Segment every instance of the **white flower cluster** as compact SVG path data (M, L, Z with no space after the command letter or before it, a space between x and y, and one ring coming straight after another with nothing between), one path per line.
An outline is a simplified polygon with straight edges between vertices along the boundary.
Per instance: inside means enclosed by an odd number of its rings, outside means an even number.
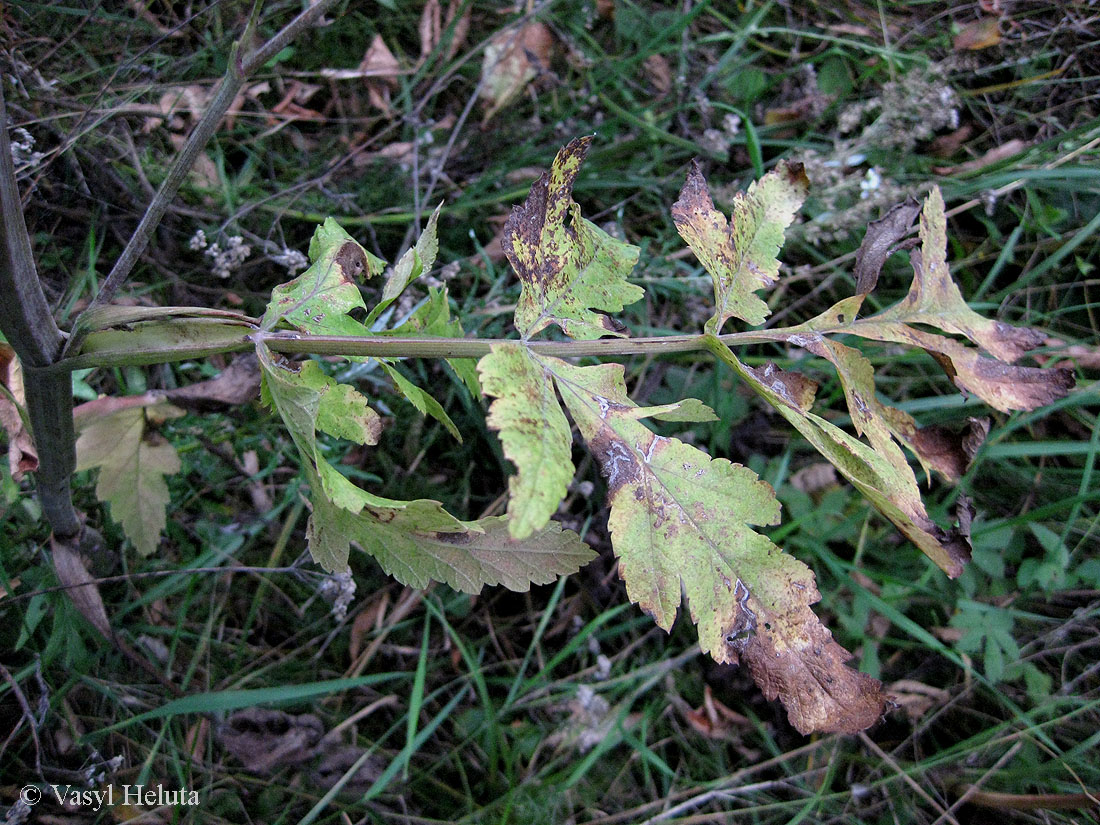
M233 236L228 238L225 250L217 243L208 245L204 230L200 229L191 238L188 245L191 250L196 251L203 250L203 255L210 259L213 274L219 278L226 279L241 266L251 253L251 247L246 244L241 236Z
M349 568L341 572L324 578L317 589L320 596L331 603L331 614L336 622L342 622L345 618L356 591L356 586Z
M20 127L13 130L14 134L10 144L13 163L16 169L17 178L24 176L40 164L45 157L45 153L34 151L35 139L25 128Z
M289 274L293 275L300 271L308 267L309 262L307 257L299 251L283 247L281 252L269 256L272 261L288 270Z

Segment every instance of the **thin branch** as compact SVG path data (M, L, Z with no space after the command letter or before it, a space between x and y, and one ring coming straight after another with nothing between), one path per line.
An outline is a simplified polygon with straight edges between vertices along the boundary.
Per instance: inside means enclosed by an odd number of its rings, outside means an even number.
M107 303L127 279L138 259L145 250L152 236L191 168L213 135L249 75L273 57L303 30L317 21L335 4L336 0L318 0L264 44L242 56L242 52L254 33L256 15L254 10L241 41L236 44L230 57L228 68L210 104L188 137L140 222L88 309Z

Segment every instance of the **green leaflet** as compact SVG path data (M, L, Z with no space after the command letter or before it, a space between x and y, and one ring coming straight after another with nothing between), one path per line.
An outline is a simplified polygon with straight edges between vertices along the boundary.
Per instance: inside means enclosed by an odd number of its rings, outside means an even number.
M510 537L506 518L494 518L462 523L467 528L464 532L436 533L393 521L387 522L351 514L348 510L327 510L311 519L311 538L322 545L355 543L375 558L386 572L408 586L423 588L431 581L440 581L461 592L478 593L486 585L502 585L514 591L527 591L531 584L549 584L559 576L573 573L596 557L595 553L574 533L553 522L521 542Z
M314 232L309 251L313 265L295 280L275 288L262 323L264 330L272 329L281 320L308 334L367 336L372 334L369 326L401 293L409 282L432 266L438 250L436 227L439 211L437 207L417 244L404 255L384 287L382 300L368 316L367 323L360 323L345 314L356 308L366 309L357 284L359 276L370 277L382 271L386 263L367 252L330 217ZM462 441L458 430L438 401L390 364L382 362L382 367L394 382L396 388L420 413L430 415L444 425L455 438ZM429 304L431 316L416 331L421 336L462 336L461 324L450 320L446 292L433 292ZM451 359L452 366L468 386L477 387L474 365L470 359ZM408 330L394 334L409 334Z
M574 139L557 154L551 169L535 182L523 206L514 208L503 231L502 247L523 285L513 320L525 340L552 324L557 324L573 339L591 340L605 335L622 336L627 334L621 323L592 309L615 313L644 296L643 289L626 281L638 258L639 248L613 238L581 215L579 206L572 200L572 187L593 138ZM571 225L566 225L567 214L571 217Z
M571 455L571 430L555 394L553 384L544 365L519 344L502 343L493 345L491 353L480 360L478 367L485 392L495 398L490 407L488 426L499 431L506 457L516 465L518 471L509 481L509 513L513 538L524 538L547 523L565 495L574 471Z
M423 303L399 326L392 329L379 331L377 335L392 337L449 337L460 338L465 335L459 320L450 318L450 303L445 289L428 288L428 299ZM475 397L481 394L475 359L467 358L449 358L447 362Z
M672 208L672 215L678 231L714 280L716 314L704 325L707 332L718 334L729 317L736 317L753 325L762 324L770 312L766 303L753 293L774 283L778 277L779 263L777 256L784 241L784 233L805 198L809 183L801 164L781 161L775 169L735 197L730 224L715 208L698 163L694 161L679 198Z
M148 556L154 552L166 523L166 508L171 500L165 477L180 472L181 464L175 448L158 435L145 433L146 409L140 405L122 408L94 420L83 429L76 443L77 471L99 468L96 490L97 498L109 504L112 518L122 526L124 532L141 555ZM160 418L175 418L184 415L182 410L167 404L158 404L152 408Z
M423 232L414 247L407 250L395 266L384 287L381 299L364 321L364 326L371 328L377 319L402 293L411 282L432 269L438 252L437 225L439 213L442 207L442 202L431 215Z
M405 376L394 366L384 361L380 361L380 366L394 382L397 389L420 413L430 415L445 426L449 433L461 443L462 438L458 429L440 403L430 394L415 384Z
M558 389L608 482L610 507L609 528L629 595L665 629L670 629L679 607L682 587L703 648L718 662L744 662L768 698L782 697L792 723L801 731L822 730L856 731L872 723L883 711L885 700L876 681L843 665L849 657L808 607L820 598L811 571L748 525L778 523L780 508L771 487L747 468L710 456L678 440L658 436L638 421L655 410L637 407L627 398L621 365L576 367L555 359L544 359L551 366Z
M359 291L357 279L371 277L381 272L385 263L368 252L345 232L334 219L329 218L316 231L310 243L309 253L312 265L296 279L275 288L261 324L263 329L271 330L281 319L309 334L369 335L368 329L345 314L356 308L366 308Z

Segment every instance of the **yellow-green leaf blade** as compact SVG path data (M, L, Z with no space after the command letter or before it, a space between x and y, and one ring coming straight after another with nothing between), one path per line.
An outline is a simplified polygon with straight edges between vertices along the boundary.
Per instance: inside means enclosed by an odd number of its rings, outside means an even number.
M175 448L158 435L146 433L146 413L143 407L129 407L109 414L89 424L82 432L76 444L78 470L99 468L96 490L97 497L108 504L112 518L122 526L124 532L141 555L148 556L154 552L166 523L166 507L171 502L166 477L180 472L181 464ZM169 417L183 415L182 411L168 405L159 405L162 415Z
M491 352L480 360L478 368L484 391L495 398L490 407L488 425L499 432L505 455L518 469L509 480L509 525L513 539L523 539L545 526L563 498L574 472L571 456L571 431L554 390L551 376L539 360L520 344L501 343L494 345Z
M514 208L505 226L501 246L523 285L515 313L515 325L525 339L554 323L574 339L589 340L606 335L624 336L624 326L602 312L617 312L644 296L643 289L626 281L638 258L639 248L613 238L580 215L580 208L572 199L572 188L592 138L586 137L572 141L558 153L550 171L535 182L523 206ZM566 215L573 219L567 227Z
M752 388L781 414L869 500L873 506L891 521L933 561L952 577L958 576L970 557L970 542L964 524L957 529L942 529L928 516L915 485L911 469L906 466L903 473L893 461L858 439L811 412L812 392L801 392L795 388L805 386L806 379L793 373L785 373L770 364L758 369L747 367L717 338L710 336L707 345L723 361L733 368Z
M849 656L808 608L819 598L811 571L748 525L779 522L779 505L770 486L747 468L714 458L676 439L659 437L638 420L652 412L634 406L626 396L621 366L575 367L556 361L554 371L560 393L600 465L609 487L611 535L629 596L668 630L677 614L683 589L704 650L720 662L742 662L769 698L781 698L794 725L801 731L856 731L873 723L883 711L884 701L878 682L843 665Z
M409 586L424 587L430 581L442 582L461 592L478 594L484 586L502 585L513 591L526 592L532 584L548 584L559 576L574 573L597 556L576 534L552 521L522 540L510 536L507 518L495 517L465 524L469 529L460 533L442 533L422 531L396 521L386 523L362 518L355 523L353 540L377 560L386 572Z
M781 161L776 168L749 186L747 192L736 194L730 223L715 207L705 180L697 163L693 161L688 177L671 212L677 229L714 281L716 312L706 324L707 331L717 334L731 316L755 325L763 323L770 311L765 302L753 293L774 283L778 277L779 267L778 254L783 244L785 232L805 198L809 183L801 164Z
M354 308L365 308L358 286L358 280L379 273L385 263L369 253L330 217L316 230L310 245L311 266L297 278L275 288L262 321L263 329L272 329L282 319L304 332L312 334L367 335L369 330L346 314Z

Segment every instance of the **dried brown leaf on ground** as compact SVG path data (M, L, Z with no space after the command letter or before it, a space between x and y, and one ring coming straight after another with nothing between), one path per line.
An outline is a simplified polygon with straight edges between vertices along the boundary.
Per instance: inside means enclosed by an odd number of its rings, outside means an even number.
M660 96L667 95L671 89L672 85L671 70L667 59L659 54L653 54L644 61L643 66L646 77Z
M946 690L922 683L916 680L904 679L891 683L887 689L893 704L903 709L911 723L915 723L935 707L942 707L949 701L950 695Z
M509 28L496 34L486 47L482 67L480 96L485 100L487 109L482 121L484 125L500 110L515 100L538 75L549 70L555 43L554 36L546 25L536 21L527 24L518 30Z
M201 410L213 408L235 407L258 398L261 380L261 370L256 356L252 353L245 353L237 356L217 377L164 392L164 396L175 403L187 408Z
M320 119L324 116L318 111L305 107L310 99L320 91L323 87L317 84L310 84L297 80L292 80L288 85L284 97L269 110L271 115L281 115L283 120L304 119ZM273 125L279 121L275 118L269 116L268 121Z
M442 13L440 0L428 0L422 12L418 27L420 38L420 54L418 66L427 60L443 39L444 34L454 23L454 30L444 57L445 61L452 59L465 42L469 31L472 9L467 3L461 16L456 20L457 12L465 5L459 0L449 0L446 14Z
M258 708L248 708L231 715L217 733L224 748L245 766L248 771L260 774L271 774L285 767L296 767L313 758L324 731L323 722L313 714L292 715L278 710Z
M997 45L1001 42L1000 21L996 18L984 18L967 24L953 39L953 46L956 51L973 51L985 49Z
M112 639L112 633L102 597L97 584L81 557L64 542L55 540L51 534L50 545L56 574L61 585L67 589L67 594L80 614L86 619L107 639Z
M1014 139L989 150L980 157L954 166L938 167L933 167L933 171L942 175L964 174L974 172L1019 154L1028 148L1029 142L1019 139Z
M393 113L390 98L391 92L399 88L398 78L402 73L400 64L379 33L373 39L358 68L366 87L370 104L390 117Z
M710 685L705 685L703 705L696 709L685 711L685 717L692 728L706 738L717 739L728 739L735 736L741 731L751 729L753 723L748 718L734 711L715 698Z
M30 432L26 427L19 408L25 404L23 393L23 377L20 364L11 347L4 343L0 343L0 425L7 434L9 470L14 481L21 481L25 473L38 470L38 456Z

